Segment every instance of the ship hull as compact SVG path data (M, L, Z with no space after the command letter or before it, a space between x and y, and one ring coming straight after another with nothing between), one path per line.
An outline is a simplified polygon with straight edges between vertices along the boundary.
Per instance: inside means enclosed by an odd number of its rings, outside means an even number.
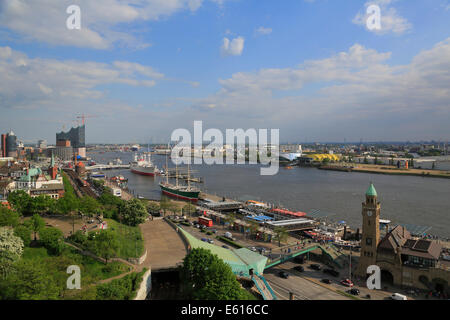
M174 189L171 188L160 184L160 187L163 194L173 198L175 198L192 202L197 202L198 200L200 191L186 191Z
M146 176L155 176L155 168L153 167L148 167L138 166L132 165L130 169L130 170L132 173L141 175Z

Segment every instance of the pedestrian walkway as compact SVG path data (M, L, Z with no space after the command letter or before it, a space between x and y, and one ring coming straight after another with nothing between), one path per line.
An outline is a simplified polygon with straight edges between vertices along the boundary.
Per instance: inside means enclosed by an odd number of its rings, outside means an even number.
M251 277L253 282L254 282L256 287L262 296L264 300L277 300L277 298L274 292L263 276L257 273Z
M147 255L146 259L140 267L151 267L152 271L160 269L168 269L177 267L180 264L187 253L185 245L179 235L165 220L159 219L150 220L140 225L141 231L144 238L145 247L147 251Z

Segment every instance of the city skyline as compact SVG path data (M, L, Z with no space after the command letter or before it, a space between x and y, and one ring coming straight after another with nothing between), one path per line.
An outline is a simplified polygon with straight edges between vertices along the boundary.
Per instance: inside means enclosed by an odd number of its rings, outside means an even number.
M221 129L280 128L280 141L306 141L315 142L338 141L450 141L448 122L450 118L450 2L442 0L430 4L423 1L384 0L337 3L319 0L285 1L282 6L268 1L240 0L179 0L164 3L160 1L96 1L95 6L84 0L75 1L81 10L81 30L66 29L67 8L73 1L47 1L43 4L20 0L0 5L0 111L0 125L6 133L11 127L21 141L44 139L53 145L56 132L68 131L81 114L95 115L86 122L86 143L147 143L151 141L168 141L173 130L179 128L191 129L194 120L203 120L205 127ZM381 7L382 30L368 30L365 25L365 10L370 3Z

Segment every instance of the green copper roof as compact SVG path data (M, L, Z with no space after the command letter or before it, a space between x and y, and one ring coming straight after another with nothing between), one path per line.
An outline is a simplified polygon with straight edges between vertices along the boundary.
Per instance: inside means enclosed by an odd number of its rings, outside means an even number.
M367 190L366 193L367 196L377 196L377 193L375 188L374 187L373 183L371 183L371 184Z

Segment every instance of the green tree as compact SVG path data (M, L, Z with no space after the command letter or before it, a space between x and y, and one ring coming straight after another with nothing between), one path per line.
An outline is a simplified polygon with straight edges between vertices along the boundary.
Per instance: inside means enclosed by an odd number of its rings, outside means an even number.
M21 190L11 192L8 196L8 200L19 213L23 215L27 214L28 209L31 198L25 191Z
M184 293L187 299L214 300L241 300L246 299L248 295L240 285L232 271L231 267L228 265L216 255L212 254L211 251L201 248L194 249L184 258L183 265L180 270L180 274L184 288Z
M251 235L255 235L258 232L259 228L259 224L257 222L253 221L248 221L249 225L250 233Z
M49 252L56 255L60 255L64 247L64 240L62 231L58 229L51 227L49 228L44 228L40 229L39 233L40 241L43 245L45 247L46 247Z
M171 205L171 201L165 197L162 197L160 203L160 207L163 212L163 216L166 216L166 210L169 210Z
M34 214L32 218L29 220L28 221L29 225L34 233L34 241L36 241L37 237L36 237L38 232L43 228L45 227L45 220L37 214ZM28 225L27 223L26 225Z
M51 274L42 260L20 260L14 265L13 270L4 281L0 281L0 295L2 299L15 300L55 300L59 298L60 290L57 285Z
M23 248L24 244L21 238L16 236L12 228L8 227L0 227L0 275L4 278L10 271L13 264L16 261L20 258L23 252Z
M19 214L16 212L5 207L0 204L0 227L3 226L7 226L16 227L19 223Z
M97 255L105 259L107 265L109 259L116 256L118 252L119 248L119 244L116 236L113 231L106 229L108 230L103 230L96 234L94 241L94 250Z
M31 203L32 201L33 214L36 213L40 214L47 213L50 209L52 206L53 201L55 200L46 195L39 195L38 197L32 198Z
M231 213L226 216L225 221L225 223L226 221L229 225L230 230L233 226L236 219L236 217L234 213Z
M77 211L79 207L79 201L77 197L72 193L66 193L63 197L58 200L58 204L57 205L58 211L63 214L69 214L69 213Z
M30 227L23 224L24 225L20 225L14 228L14 234L22 239L24 246L29 246L31 242L31 231Z
M130 226L135 226L143 223L148 216L148 212L142 202L137 199L133 199L124 203L120 208L119 213L120 213L122 222Z
M147 210L149 214L154 215L159 215L161 208L159 204L155 202L149 202L147 205Z
M278 242L278 243L281 248L281 242L285 242L288 237L288 233L286 229L282 227L278 227L274 229L275 237L274 237Z
M191 215L196 212L196 208L193 204L189 203L187 203L183 208L183 213L186 214L186 212L189 216L189 217L193 216Z
M91 217L98 212L100 208L100 204L94 198L87 196L85 196L79 200L79 211L85 215Z

